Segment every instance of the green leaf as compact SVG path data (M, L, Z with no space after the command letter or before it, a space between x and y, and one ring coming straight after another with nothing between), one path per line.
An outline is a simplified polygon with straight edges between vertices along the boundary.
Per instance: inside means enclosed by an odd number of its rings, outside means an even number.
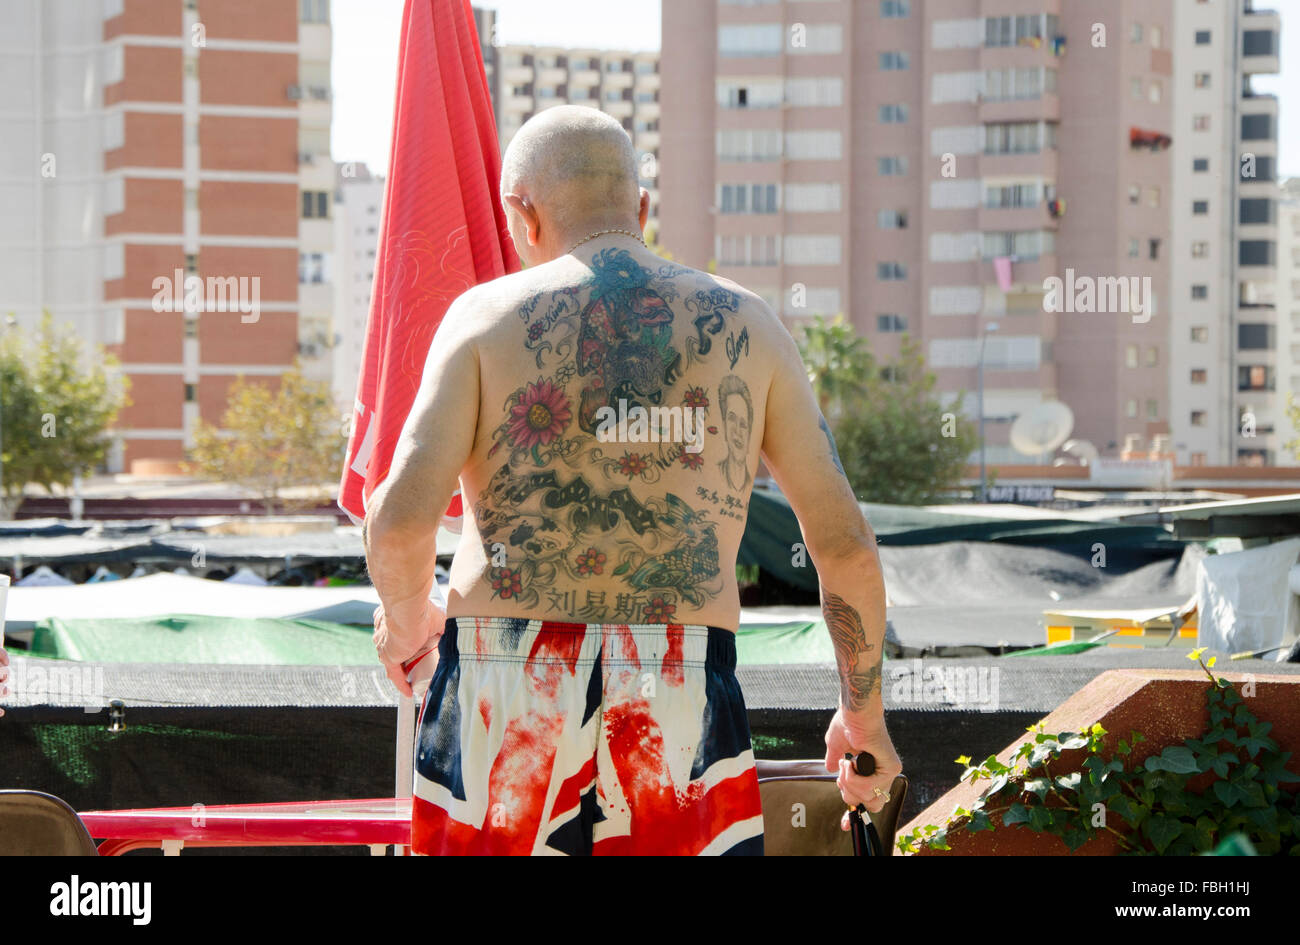
M1249 796L1247 790L1234 781L1220 780L1213 783L1213 792L1225 806L1232 807L1248 800Z
M612 574L617 575L621 575L630 570L631 565L631 561L625 561L613 570Z
M1143 826L1143 831L1152 842L1157 853L1164 853L1165 849L1178 837L1181 832L1182 828L1178 820L1161 815L1154 815L1147 820Z
M1002 824L1009 825L1027 823L1030 818L1030 813L1028 808L1024 805L1018 802L1013 804L1002 814Z
M1154 755L1146 759L1145 765L1146 771L1158 771L1162 770L1182 774L1199 772L1200 768L1195 755L1187 748L1179 745L1166 747L1159 755Z
M1032 778L1026 781L1024 787L1027 792L1032 793L1038 796L1040 801L1045 800L1049 785L1048 779L1044 777Z

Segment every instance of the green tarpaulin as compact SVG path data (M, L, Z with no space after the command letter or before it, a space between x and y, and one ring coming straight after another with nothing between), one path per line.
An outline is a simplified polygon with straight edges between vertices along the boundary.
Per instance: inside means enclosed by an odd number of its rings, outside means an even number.
M266 618L234 618L191 615L172 615L152 618L48 620L36 624L32 647L35 654L89 662L197 663L291 665L361 665L375 662L375 652L371 639L372 629L306 619Z
M126 663L193 663L291 665L369 665L376 661L369 628L305 619L271 618L231 618L187 615L146 618L47 620L36 625L31 655L91 662ZM738 660L745 665L834 662L833 647L822 620L743 624L737 638Z

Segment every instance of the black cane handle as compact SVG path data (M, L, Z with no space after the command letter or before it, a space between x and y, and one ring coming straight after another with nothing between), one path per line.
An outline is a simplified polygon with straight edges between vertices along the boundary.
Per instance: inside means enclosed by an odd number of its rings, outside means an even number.
M854 856L876 856L883 855L880 839L875 827L870 821L866 806L859 803L850 817ZM845 757L853 762L854 771L861 776L871 776L876 770L875 758L868 752L864 751L855 755L847 751Z

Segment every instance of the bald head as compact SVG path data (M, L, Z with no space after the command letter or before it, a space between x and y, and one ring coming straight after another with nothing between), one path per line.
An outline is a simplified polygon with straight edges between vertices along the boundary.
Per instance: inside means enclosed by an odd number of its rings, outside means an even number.
M617 120L595 108L567 105L544 110L524 124L511 140L503 158L501 181L503 195L512 193L525 196L560 229L576 228L593 219L636 218L640 200L634 148L629 135Z

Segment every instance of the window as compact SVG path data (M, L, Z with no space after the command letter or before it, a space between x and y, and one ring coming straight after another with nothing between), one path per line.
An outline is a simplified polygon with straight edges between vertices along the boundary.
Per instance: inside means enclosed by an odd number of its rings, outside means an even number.
M879 68L883 71L902 71L908 69L909 65L909 58L906 52L898 51L886 51L879 54Z
M784 240L783 258L785 263L793 265L839 265L842 259L841 240L839 236L831 235L785 235Z
M985 124L985 154L1004 154L1037 153L1044 147L1054 148L1056 144L1056 123L1022 122Z
M1276 56L1278 52L1275 32L1271 30L1248 30L1243 32L1243 55L1248 56Z
M1158 419L1159 414L1158 401L1153 399L1146 399L1146 416L1147 420L1152 421Z
M1241 117L1241 136L1243 140L1274 140L1275 134L1273 116L1268 114L1248 114Z
M906 123L908 115L908 107L904 104L887 104L879 107L879 121L883 123Z
M1192 368L1190 371L1190 384L1205 384L1207 381L1207 370L1203 368Z
M1194 343L1207 343L1209 335L1208 326L1192 326L1190 329L1190 340Z
M1194 74L1194 87L1201 89L1207 89L1211 87L1211 74L1208 72L1198 72Z
M987 70L977 76L983 84L983 100L987 102L1036 99L1041 97L1044 92L1055 93L1057 89L1057 73L1055 69L1039 67ZM950 73L949 75L963 77L964 73ZM962 99L955 95L948 100L957 101Z
M1144 365L1147 367L1155 367L1158 363L1158 348L1154 346L1146 346L1144 353Z
M877 316L877 330L881 332L902 332L907 330L907 324L906 320L903 316L896 314L882 314Z
M1158 80L1152 79L1148 88L1148 99L1153 104L1158 104L1162 101L1163 95L1163 84Z
M197 385L193 383L186 383L184 386L184 401L187 403L195 403L197 400Z
M839 77L791 77L786 79L785 94L785 104L795 106L841 106L843 99L843 80Z
M780 159L782 151L782 138L780 130L727 130L719 131L717 137L718 160L726 162L731 161L745 162L750 161L771 161Z
M903 229L907 227L907 217L905 211L891 210L882 210L878 212L878 228L883 229Z
M1208 45L1211 41L1211 31L1207 30L1199 30L1195 32L1194 39L1196 45Z
M1129 203L1135 205L1140 202L1141 190L1140 185L1133 184L1129 188L1128 195Z
M1271 324L1259 323L1244 323L1238 325L1238 348L1244 350L1273 350L1275 346L1275 326Z
M718 31L718 51L721 57L759 57L780 55L783 46L784 32L781 24L750 24L745 25L721 25Z
M897 262L883 262L877 264L877 278L882 281L899 281L907 279L906 267L902 264Z
M1130 78L1130 98L1134 100L1141 100L1143 93L1143 82L1141 78Z
M198 319L195 317L187 317L184 320L184 337L190 339L194 339L198 338Z
M793 36L789 50L791 54L797 55L806 54L830 54L842 52L842 30L839 24L807 24L802 38L803 42L797 45L792 41L799 37Z
M1255 390L1271 391L1275 389L1275 379L1272 367L1263 365L1243 365L1238 367L1238 391Z
M300 0L300 21L306 23L329 23L329 0Z
M779 241L776 236L745 236L719 236L716 241L715 254L721 265L749 266L777 265Z
M1130 238L1128 245L1128 258L1137 258L1140 253L1140 241L1136 238Z
M1000 232L983 232L983 255L985 260L1014 255L1023 261L1037 259L1040 255L1053 253L1055 249L1054 243L1055 235L1052 231L1032 231Z
M880 7L880 15L882 19L896 19L905 18L910 15L910 0L881 0Z
M1135 399L1130 399L1126 401L1126 416L1129 418L1136 418L1138 415L1138 401Z
M1159 238L1148 238L1148 258L1151 260L1157 260L1161 241Z
M1194 241L1191 245L1191 254L1193 258L1207 258L1209 255L1209 245L1208 241Z
M1157 26L1151 26L1149 30L1150 43L1153 48L1157 49L1161 48L1163 39L1162 30Z
M1203 300L1208 298L1208 286L1203 284L1191 285L1191 298L1194 300Z
M1208 214L1208 201L1204 200L1198 200L1192 202L1192 213L1195 215L1204 215Z
M1128 368L1137 368L1139 361L1139 350L1137 345L1130 344L1125 346L1125 366Z
M1190 416L1190 425L1195 426L1202 427L1206 425L1207 415L1207 411L1191 411Z
M299 262L299 284L320 284L328 281L327 264L327 254L319 253L300 253Z
M198 254L194 253L187 253L185 256L185 271L187 275L197 275L198 271L199 259Z
M785 208L788 212L833 212L841 209L841 191L839 183L791 183L784 186L783 200Z
M1130 36L1131 43L1141 43L1143 40L1143 28L1142 24L1136 22L1131 25Z
M1037 206L1040 201L1040 186L1036 183L1027 183L1001 186L991 186L987 189L985 199L985 206L990 209L1025 208Z
M719 203L719 211L724 214L741 213L769 214L778 212L777 184L724 184L720 186Z
M323 191L316 192L312 191L303 191L302 196L302 217L324 219L329 217L328 206L328 193Z
M1268 224L1276 222L1276 204L1271 198L1244 198L1239 201L1239 222L1243 224Z
M1245 181L1273 181L1275 177L1275 159L1269 155L1251 154L1252 160L1241 160L1240 165L1240 180Z
M1193 172L1200 173L1209 171L1209 158L1193 158Z
M837 131L816 131L788 131L785 136L785 157L790 160L837 160L841 157L842 145L841 133Z
M1151 208L1158 208L1160 205L1161 192L1159 187L1151 187L1148 192L1148 203Z
M1041 45L1043 39L1057 36L1060 32L1059 19L1055 14L1028 14L1024 15L990 17L985 19L985 45L991 47L1022 45L1035 46Z
M1207 131L1210 127L1210 116L1206 114L1193 115L1193 131Z
M782 101L782 87L779 80L752 79L748 80L731 80L721 79L716 83L718 107L740 109L778 108Z
M883 156L877 158L878 174L881 176L902 176L906 174L907 170L907 161L906 157L900 156Z
M1276 265L1276 245L1273 241L1265 240L1242 240L1239 245L1239 265L1246 266L1265 266L1272 267Z

